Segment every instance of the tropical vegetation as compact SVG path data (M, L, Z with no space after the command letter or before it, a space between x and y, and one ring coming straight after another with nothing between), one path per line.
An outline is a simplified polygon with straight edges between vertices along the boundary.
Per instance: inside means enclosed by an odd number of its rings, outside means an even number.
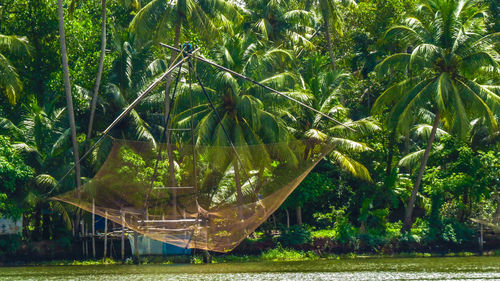
M175 71L107 134L115 138L146 141L157 145L171 136L170 130L164 135L166 116L170 114L168 129L194 128L198 135L193 141L200 145L253 145L302 140L307 143L301 155L306 161L318 144L329 143L333 148L274 214L234 252L248 254L274 247L269 253L286 253L283 247L296 247L315 257L326 252L403 252L419 250L442 252L477 249L477 218L497 225L500 221L500 20L500 8L495 0L317 0L313 1L251 0L183 0L59 1L4 0L0 5L0 219L22 220L22 231L16 235L0 235L0 262L6 256L30 259L43 255L41 247L49 243L54 250L46 258L62 253L82 257L80 233L90 226L90 215L69 205L51 200L51 196L80 187L96 174L110 150L111 141L107 138L83 160L79 160L99 139L106 128L146 87L163 73L179 54L160 46L161 42L176 46L188 41L200 48L199 54L210 60L247 76L317 110L312 111L235 76L200 63L183 67L178 83ZM242 165L258 165L212 158L213 162L222 161L237 174ZM234 199L240 201L245 191L244 179L237 179ZM192 141L188 134L176 137L187 144ZM188 74L188 67L196 68L199 77ZM176 146L168 146L169 155L177 155ZM338 120L341 124L333 123L317 112ZM170 171L172 184L177 185L174 172ZM174 84L177 95L172 103ZM175 157L168 157L172 168ZM213 108L205 95L213 99ZM73 167L70 177L63 177Z

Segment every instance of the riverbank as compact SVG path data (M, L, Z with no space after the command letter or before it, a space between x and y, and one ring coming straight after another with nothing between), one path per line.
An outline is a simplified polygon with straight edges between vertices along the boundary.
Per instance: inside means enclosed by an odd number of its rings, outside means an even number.
M215 253L211 255L211 264L228 263L263 262L279 262L333 260L351 260L356 259L360 260L369 259L397 259L424 258L479 257L500 257L500 249L495 251L486 251L481 254L469 252L445 253L447 254L418 252L399 253L390 255L380 254L360 254L352 253L336 255L337 254L327 254L319 255L311 251L305 251L283 248L275 248L263 252L259 255L249 255L219 254ZM0 266L75 266L118 265L132 265L139 264L143 265L182 264L205 264L205 253L186 256L151 256L141 257L136 264L132 258L128 258L124 261L110 258L102 259L68 260L59 260L35 262L17 262L0 264Z
M412 233L402 236L398 228L383 235L368 232L363 234L356 232L346 235L334 229L324 229L309 231L308 227L300 227L294 226L288 230L277 233L255 232L228 254L213 253L209 259L213 263L274 261L306 261L324 259L342 259L372 257L380 258L417 257L489 256L500 256L500 238L497 234L489 236L481 251L479 248L476 237L472 235L466 239L441 239L432 239L418 228L412 229ZM195 249L191 256L143 256L137 261L133 259L133 251L129 239L125 239L124 256L128 257L125 262L120 259L121 253L121 244L119 240L109 240L107 259L102 259L104 245L102 240L96 238L96 259L89 259L90 251L82 252L82 240L75 239L67 240L53 240L34 242L23 241L18 236L2 240L6 246L17 241L18 245L15 251L0 252L0 266L45 265L93 265L132 264L136 263L147 264L192 264L206 263L205 253Z

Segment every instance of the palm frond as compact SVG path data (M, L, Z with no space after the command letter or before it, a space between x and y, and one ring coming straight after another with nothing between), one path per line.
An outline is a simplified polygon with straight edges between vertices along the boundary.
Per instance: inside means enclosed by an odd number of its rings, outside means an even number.
M398 165L401 167L403 167L413 169L417 167L420 163L422 161L425 150L423 149L422 149L409 154L404 157L399 161Z
M373 181L368 170L365 166L351 158L335 150L330 153L331 160L338 165L343 170L350 173L355 177L371 182Z
M347 139L334 137L329 137L328 142L333 145L334 145L335 149L338 150L346 152L361 152L372 151L372 150L367 144Z
M6 95L8 99L11 104L16 104L16 103L23 88L23 86L18 74L15 68L7 58L0 53L0 73L3 75L0 75L0 90L4 90Z
M386 58L375 67L375 71L379 77L382 77L387 73L392 70L400 69L405 69L409 66L412 55L405 53L397 53Z

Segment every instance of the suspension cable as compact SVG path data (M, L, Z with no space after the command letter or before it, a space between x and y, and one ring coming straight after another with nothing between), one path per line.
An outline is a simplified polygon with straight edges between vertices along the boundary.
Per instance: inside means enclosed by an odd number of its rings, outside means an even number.
M298 104L326 118L354 132L356 130L350 127L328 115L300 101L283 93L278 91L255 80L244 75L222 66L215 63L207 59L197 56L193 54L187 54L191 57L211 65L222 70L234 75L238 77L246 80L265 89L277 94ZM170 49L180 51L176 48L163 43L159 43L162 46Z
M148 202L150 194L153 188L154 182L156 180L157 176L159 162L161 158L161 154L163 147L163 138L168 134L167 130L170 122L173 102L175 100L176 92L181 73L182 67L182 62L179 66L178 74L177 75L173 92L171 101L170 102L169 110L164 119L164 127L159 140L160 143L158 152L154 168L154 170L151 182L150 187L146 196L145 205L146 212L148 207ZM169 95L167 92L164 94Z
M112 128L117 124L147 95L168 75L176 68L181 64L188 59L188 57L184 57L174 65L170 67L167 71L158 78L140 94L109 126L103 131L101 136L86 152L63 176L51 190L44 195L50 195L54 191L56 187L60 185L65 178L70 174L72 170L86 158L97 146L101 142L102 142ZM182 54L180 52L174 61L176 61L180 58ZM192 52L195 53L200 49L198 48Z
M213 102L210 96L206 91L206 90L199 77L198 73L195 70L195 75L198 82L202 90L202 91L209 102L210 106L214 112L219 121L219 122L224 133L229 142L232 149L234 151L237 162L240 164L241 168L245 174L247 178L249 183L255 191L255 188L250 177L249 176L241 159L239 156L238 152L228 132L224 126L222 119L220 115L215 107ZM192 65L190 60L188 60L188 64L192 67ZM237 172L236 170L235 173Z

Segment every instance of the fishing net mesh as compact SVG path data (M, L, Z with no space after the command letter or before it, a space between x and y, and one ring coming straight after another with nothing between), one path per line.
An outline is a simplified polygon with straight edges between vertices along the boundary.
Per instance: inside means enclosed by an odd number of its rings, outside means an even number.
M272 144L236 146L195 146L184 144L158 145L148 142L131 141L114 139L112 148L105 162L95 176L78 191L74 190L54 197L54 199L66 202L109 219L149 238L185 248L194 248L222 252L227 252L233 249L269 217L286 199L314 167L332 148L326 144L313 144L302 141L295 141Z

